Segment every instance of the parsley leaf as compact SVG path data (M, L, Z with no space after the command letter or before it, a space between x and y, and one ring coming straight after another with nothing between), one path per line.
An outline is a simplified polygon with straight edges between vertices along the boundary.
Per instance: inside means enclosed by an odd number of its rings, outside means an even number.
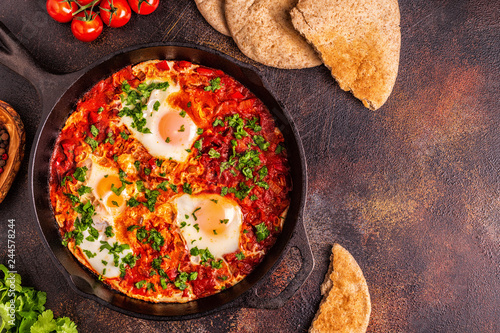
M98 133L99 135L99 130L97 128L93 123L90 128L90 130L91 134L95 137L97 137Z
M211 148L208 153L209 157L212 158L220 158L221 156L219 152L218 152L213 148Z
M76 168L74 174L73 172L73 177L77 180L81 182L84 182L86 177L86 173L88 170L89 169L85 166L83 167L78 167Z
M187 183L184 183L183 185L183 189L184 193L191 194L192 194L192 189L191 184Z
M81 196L87 193L91 193L92 189L93 188L83 185L77 190L77 191L80 196Z
M255 226L256 230L256 237L258 242L259 242L267 238L270 234L270 232L264 222L261 223Z
M99 143L94 139L88 136L89 137L86 137L84 141L91 147L92 151L93 153L97 147Z
M207 86L203 89L206 91L210 91L214 92L219 89L221 88L221 78L219 77L216 78L209 81L209 86Z

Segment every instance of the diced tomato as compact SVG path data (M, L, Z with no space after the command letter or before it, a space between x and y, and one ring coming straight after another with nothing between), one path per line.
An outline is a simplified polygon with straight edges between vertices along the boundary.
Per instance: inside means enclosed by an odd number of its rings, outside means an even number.
M157 167L156 163L156 159L155 158L151 158L148 162L149 165L151 169L155 169Z
M179 61L174 64L174 69L179 71L179 70L191 67L192 63L187 61Z
M240 91L236 91L234 92L227 97L230 99L240 99L244 98L244 95L239 92Z
M169 70L170 68L167 61L162 61L158 63L157 62L156 66L158 70L162 71Z
M210 69L203 67L198 67L196 70L197 73L201 75L206 75L206 76L214 74L214 71L211 69Z

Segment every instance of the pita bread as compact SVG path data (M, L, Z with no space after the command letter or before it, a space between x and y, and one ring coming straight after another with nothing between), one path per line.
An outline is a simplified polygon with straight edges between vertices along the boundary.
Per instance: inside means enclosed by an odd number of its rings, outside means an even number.
M216 30L221 33L225 35L230 36L229 30L227 26L224 12L224 8L225 0L195 0L197 7L199 11L208 23Z
M385 102L392 91L396 78L398 69L401 39L399 23L400 17L397 0L299 0L298 4L291 12L292 22L295 28L303 34L319 53L325 65L330 69L332 74L343 90L350 91L367 107L373 110L380 108Z
M225 15L230 32L241 51L250 58L265 65L286 69L306 68L320 65L321 61L315 51L307 42L293 27L289 13L298 0L226 0L225 9Z
M365 332L368 326L371 309L371 304L370 297L367 285L361 269L349 252L337 243L332 248L331 262L324 281L321 287L321 294L324 296L322 300L318 311L309 330L309 333L339 332L346 333L357 333Z

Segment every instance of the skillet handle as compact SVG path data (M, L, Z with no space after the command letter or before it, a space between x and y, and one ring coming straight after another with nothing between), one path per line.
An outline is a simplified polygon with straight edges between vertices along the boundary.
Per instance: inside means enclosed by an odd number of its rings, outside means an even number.
M60 94L54 94L54 92L62 91L66 90L68 84L74 80L74 76L81 74L77 72L69 74L54 74L47 71L38 65L34 59L24 46L19 41L1 21L0 24L0 64L4 65L16 73L27 79L36 89L42 99L43 107L51 106L55 103L54 96Z
M268 309L275 309L280 308L292 297L308 278L314 267L314 258L312 252L304 226L301 224L296 226L294 233L284 253L289 253L291 248L294 247L298 248L302 261L300 269L289 283L283 290L282 292L273 298L258 297L258 287L251 289L244 300L242 306L251 308Z

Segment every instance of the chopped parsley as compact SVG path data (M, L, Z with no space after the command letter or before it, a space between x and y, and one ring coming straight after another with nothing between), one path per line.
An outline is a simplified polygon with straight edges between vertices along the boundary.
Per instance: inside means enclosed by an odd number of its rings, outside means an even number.
M182 110L179 114L180 116L184 118L186 115L186 111Z
M95 137L97 137L99 133L99 131L95 125L93 123L90 128L90 130L91 134Z
M212 158L220 158L221 156L219 152L218 152L213 148L211 148L208 153L209 157Z
M136 236L137 240L143 244L150 244L153 249L157 251L160 251L160 247L164 245L165 241L165 240L161 233L152 227L149 231L144 227L139 227L136 232Z
M187 272L183 272L177 276L175 282L174 280L174 284L178 289L183 290L187 288L187 284L186 283L189 277L189 276Z
M84 141L91 147L92 151L93 153L97 147L99 143L94 139L88 136L87 136Z
M137 199L132 197L133 198L130 198L127 202L127 206L132 207L137 207L140 203Z
M256 237L258 242L259 242L265 239L270 235L270 231L269 230L266 226L264 222L261 223L255 226L256 230Z
M146 202L142 202L143 205L148 208L150 212L154 212L154 207L156 203L157 199L157 198L160 194L160 192L156 190L153 190L145 189L145 196L147 200Z
M73 181L73 177L69 176L65 176L62 180L61 182L61 186L64 187L66 186L66 181Z
M269 190L269 186L268 183L267 183L263 181L257 181L259 182L254 183L258 186L263 188L267 190L268 188Z
M220 126L225 126L224 121L223 121L220 119L216 119L213 123L212 125L213 127Z
M251 129L257 132L261 131L262 127L256 123L259 121L259 118L255 117L250 120L248 120L245 126L246 127Z
M167 185L169 185L169 182L167 181L163 181L163 182L157 185L157 189L162 189L160 190L166 191L168 190Z
M80 203L80 201L79 197L73 194L69 193L67 193L63 192L64 195L71 201L73 206L74 206L78 203Z
M211 264L212 268L214 268L218 269L222 268L222 261L223 263L222 259L218 261L213 260L212 262L211 260Z
M193 212L192 215L195 221L197 221L197 218L195 214L197 211L201 210L201 207L197 207Z
M148 84L142 83L138 85L137 89L132 89L126 80L122 82L122 90L125 94L121 95L123 104L125 105L117 115L121 117L126 116L132 118L131 126L141 133L151 133L150 129L145 126L147 122L145 118L144 119L143 109L147 108L147 104L152 91L156 89L166 90L169 86L169 82L157 83L152 83ZM157 112L156 108L160 107L158 100L153 107Z
M187 183L184 183L183 185L183 189L184 193L191 194L192 194L192 188L191 184Z
M243 252L240 252L236 254L236 258L239 260L241 260L245 259L245 254L244 256Z
M158 101L156 101L153 106L153 109L154 111L158 111L160 106L160 102Z
M200 256L201 263L203 264L207 262L210 259L214 260L215 259L208 249L209 248L203 249L198 249L198 247L193 247L195 248L191 248L190 253L193 256Z
M78 167L76 168L74 174L73 172L73 177L77 180L83 182L84 182L86 177L86 173L88 170L89 169L85 166L83 167Z
M270 145L270 143L266 141L264 137L260 135L256 135L252 137L255 143L256 144L260 147L259 148L263 150L263 151L267 151Z
M89 259L90 258L94 258L97 254L92 252L88 250L83 249L83 251Z
M109 227L106 227L105 231L105 235L108 237L113 237L114 235L112 226L107 226Z
M202 138L198 140L194 143L193 147L199 150L201 150L202 146L203 138Z
M214 92L219 89L221 88L221 78L219 77L216 78L209 81L209 86L207 86L203 89L206 91L210 91Z
M107 133L107 137L104 142L105 143L110 143L112 145L115 143L113 135L113 132L109 132Z
M83 185L77 190L77 191L80 196L81 196L87 193L91 193L92 189L93 188Z
M124 140L128 140L129 139L129 135L123 131L121 133L120 131L120 135Z
M142 280L140 281L136 283L135 282L135 287L138 289L144 288L142 287L146 284L146 280Z

